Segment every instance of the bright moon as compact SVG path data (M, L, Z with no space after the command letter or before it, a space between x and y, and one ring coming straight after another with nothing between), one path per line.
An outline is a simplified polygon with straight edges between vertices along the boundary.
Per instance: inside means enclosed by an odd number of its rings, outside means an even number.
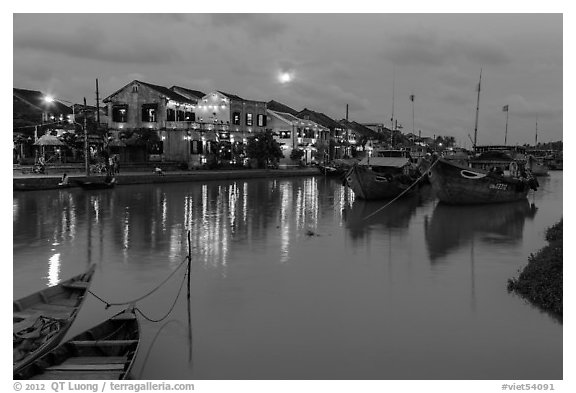
M292 76L290 73L284 72L282 73L281 73L279 77L279 81L284 84L289 82L292 80Z

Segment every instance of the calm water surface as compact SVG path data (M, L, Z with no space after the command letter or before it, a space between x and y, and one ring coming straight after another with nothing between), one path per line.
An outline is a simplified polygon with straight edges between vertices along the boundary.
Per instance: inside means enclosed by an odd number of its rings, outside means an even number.
M562 172L551 172L551 176L540 180L541 188L524 202L480 207L452 207L439 204L427 188L417 196L397 202L372 216L384 203L360 201L338 182L320 177L128 186L103 191L61 190L13 194L14 298L20 297L84 271L90 262L99 264L91 291L109 302L128 302L150 292L176 269L180 269L165 286L136 305L152 320L164 317L178 296L173 312L161 322L142 321L143 337L132 377L147 379L562 379L562 324L506 290L506 279L517 276L530 254L545 245L544 231L562 217ZM106 319L122 307L107 308L90 294L67 338ZM191 296L192 346L189 337L184 277L188 229L192 238Z

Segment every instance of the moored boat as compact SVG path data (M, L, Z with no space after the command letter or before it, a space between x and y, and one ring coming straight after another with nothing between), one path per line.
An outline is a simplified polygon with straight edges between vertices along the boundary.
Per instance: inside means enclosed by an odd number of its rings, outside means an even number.
M322 174L326 176L343 177L350 168L360 161L357 159L335 159L323 165L319 165L319 169Z
M74 180L78 185L84 189L88 190L105 189L113 188L115 186L116 182L115 178L107 178L102 181L98 180L88 180L84 181L80 180Z
M537 157L531 154L527 158L526 166L532 173L535 176L549 176L548 170L549 170L548 166L544 163L544 157Z
M130 307L98 325L77 335L55 348L18 371L14 373L14 379L51 380L105 380L126 379L130 373L139 345L140 332L139 323L133 307Z
M407 194L417 189L413 185L419 178L417 170L411 162L407 151L397 150L384 150L377 151L375 157L366 157L353 167L346 173L345 182L353 191L357 197L368 200L381 199L389 199L394 198L403 193Z
M94 264L85 273L78 275L55 286L50 287L17 300L13 301L13 371L17 372L27 365L53 348L61 341L76 317L84 301L95 270Z
M511 164L512 169L508 174L496 171L490 171L466 166L440 158L430 168L429 178L434 191L440 201L450 204L478 204L508 202L525 199L530 189L537 190L538 182L531 175L529 171L525 171L516 165Z

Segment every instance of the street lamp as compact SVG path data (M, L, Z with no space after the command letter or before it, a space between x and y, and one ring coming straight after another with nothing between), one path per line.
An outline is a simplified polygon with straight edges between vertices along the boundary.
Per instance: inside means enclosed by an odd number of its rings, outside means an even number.
M72 113L73 119L73 123L78 125L83 128L84 138L84 144L85 166L85 172L87 178L90 173L89 169L88 146L88 139L86 123L86 113L84 113L84 125L76 122L75 115L75 104L69 101L49 96L45 96L44 99L46 102L51 103L55 101L71 104L73 115ZM84 106L86 106L86 101L84 98Z

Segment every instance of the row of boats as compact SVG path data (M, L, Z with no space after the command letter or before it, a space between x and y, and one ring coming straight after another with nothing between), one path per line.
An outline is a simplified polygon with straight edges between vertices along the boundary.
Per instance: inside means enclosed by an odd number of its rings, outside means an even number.
M548 175L548 167L542 160L519 147L501 146L478 146L474 155L460 153L441 156L428 154L415 160L408 150L381 149L359 161L345 160L336 161L328 166L321 166L320 170L323 174L341 176L345 185L351 188L357 197L367 200L391 199L416 192L421 184L429 182L439 200L447 204L462 205L508 202L525 199L530 189L537 190L539 185L536 177Z
M129 307L105 321L83 332L64 342L62 341L79 312L86 297L95 271L93 264L86 272L66 280L55 286L47 288L17 300L13 302L13 379L48 380L103 380L126 379L130 373L139 345L140 331L139 322L133 306Z

